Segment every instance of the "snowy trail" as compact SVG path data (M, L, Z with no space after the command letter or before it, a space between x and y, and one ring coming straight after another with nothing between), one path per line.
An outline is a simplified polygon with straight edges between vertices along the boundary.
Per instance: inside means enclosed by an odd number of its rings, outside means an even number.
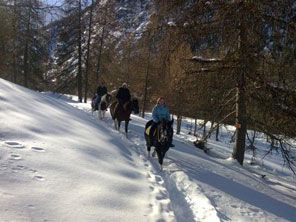
M136 152L137 152L147 171L147 179L151 185L149 186L151 190L150 205L152 209L151 218L158 218L158 220L171 221L173 217L175 221L184 221L185 217L187 222L201 221L207 221L211 222L220 221L218 214L215 208L199 186L190 181L186 173L179 168L169 159L169 150L164 162L164 170L161 171L158 163L157 158L147 157L147 154L144 136L139 132L144 132L144 125L146 120L133 115L130 123L129 127L128 140L123 133L121 138L129 143L131 148ZM103 121L98 119L99 123L103 123L108 127L114 128L109 112ZM92 113L90 109L86 107L79 108L88 113ZM77 104L73 103L73 107L77 107ZM115 129L114 132L118 133Z
M143 141L143 136L138 135L138 131L132 131L131 129L131 133L136 136L130 140L138 145L138 152L142 154L145 158L145 160L151 164L151 168L150 173L162 179L161 181L164 185L170 197L177 221L183 221L185 217L187 221L220 221L217 216L217 212L208 199L197 185L189 182L188 176L170 160L169 155L169 150L165 158L164 165L164 170L160 172L160 168L158 163L157 158L147 158L146 146L144 141L140 143L136 141Z
M143 128L146 120L136 116L132 116L132 120L129 127L129 141L134 145L139 155L147 165L152 167L146 170L156 178L159 176L171 202L171 207L175 215L176 221L191 221L259 221L263 218L268 221L293 221L295 208L285 203L291 203L295 202L294 194L290 195L284 194L269 186L272 182L263 181L251 172L236 165L237 162L229 161L224 154L212 152L208 155L202 151L194 148L191 144L177 135L175 141L176 147L169 150L164 162L164 171L159 173L159 167L156 159L150 158L148 160L143 133ZM108 114L105 121L109 127L113 128L113 123ZM252 200L251 193L257 190L257 194L261 199ZM266 195L268 192L273 193L274 198L279 198L285 202L278 201ZM227 150L228 148L222 144L215 144L211 142L210 144ZM244 185L242 182L244 177L250 178ZM284 212L284 211L289 212L287 216ZM279 185L275 181L274 184ZM291 189L292 193L295 190ZM270 213L275 211L275 214Z

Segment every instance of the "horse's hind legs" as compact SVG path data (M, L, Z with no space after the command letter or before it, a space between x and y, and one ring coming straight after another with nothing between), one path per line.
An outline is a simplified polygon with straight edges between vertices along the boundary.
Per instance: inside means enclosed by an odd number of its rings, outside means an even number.
M116 130L119 130L118 123L118 122L115 118L114 121L114 126Z
M129 121L125 121L125 131L127 137L128 131L128 127Z
M162 166L164 157L161 151L157 150L155 150L157 154L158 158L158 161L161 166Z
M155 157L156 156L156 152L155 149L152 153L152 157Z

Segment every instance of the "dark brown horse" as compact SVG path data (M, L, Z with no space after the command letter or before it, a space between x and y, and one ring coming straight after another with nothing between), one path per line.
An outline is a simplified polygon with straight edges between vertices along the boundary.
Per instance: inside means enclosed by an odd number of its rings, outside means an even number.
M158 123L156 128L154 132L151 132L150 132L152 121L153 120L151 120L146 123L145 128L144 136L145 136L146 143L148 154L148 156L150 156L151 146L155 147L155 149L151 156L156 152L158 159L158 161L162 169L163 160L167 151L169 150L173 135L173 127L172 129L173 120L169 121L167 121L163 120ZM153 137L148 134L153 133Z
M110 107L110 111L112 118L114 121L115 128L116 130L120 130L120 126L122 121L125 121L125 131L127 137L128 128L128 125L130 120L130 116L132 111L132 102L130 101L125 102L122 107L120 104L119 106L118 101L114 101L116 102L111 103ZM117 111L115 113L115 110L118 105Z

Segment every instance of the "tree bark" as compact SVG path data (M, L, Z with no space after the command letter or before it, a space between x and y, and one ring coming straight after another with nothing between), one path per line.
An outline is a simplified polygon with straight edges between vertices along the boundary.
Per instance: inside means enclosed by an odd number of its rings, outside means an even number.
M176 134L180 134L181 129L182 117L183 116L179 115L177 117L177 129Z
M78 24L78 59L78 67L77 80L77 84L78 98L79 102L82 102L82 96L83 98L82 91L83 86L82 79L82 36L81 17L82 15L81 10L81 0L79 0L79 7Z
M87 101L88 91L88 80L89 64L90 46L92 30L92 20L93 14L94 0L92 0L90 8L90 13L89 24L88 29L89 29L87 45L86 65L85 75L84 84L84 93L85 91L84 98L84 103L88 102Z
M197 119L195 117L194 126L194 134L192 135L196 136L197 134Z
M32 6L31 1L29 1L28 14L28 18L26 26L25 46L24 53L23 67L24 79L24 83L23 83L25 87L28 87L28 69L29 51L29 39L31 23L31 14Z
M105 32L106 19L105 17L103 26L102 30L101 39L100 37L99 53L97 58L97 62L96 77L96 82L98 86L99 83L99 77L101 69L101 57L103 49L104 40Z
M232 156L242 165L243 165L245 149L245 143L246 131L247 127L246 116L246 104L245 93L246 81L245 77L248 70L248 66L252 65L248 63L248 56L247 39L246 22L244 16L243 10L241 10L240 13L239 39L240 61L240 68L238 71L237 85L236 102L236 127L237 129L235 145ZM241 2L242 6L243 9L243 2Z
M220 126L219 123L216 129L216 141L219 141L219 130L220 132L219 128L220 130Z
M145 117L145 113L147 100L148 88L148 82L150 70L150 64L151 50L151 46L149 42L148 47L149 47L148 50L148 56L147 61L146 72L144 88L144 96L143 100L142 115L141 115L143 119ZM148 33L148 39L150 39L150 33Z

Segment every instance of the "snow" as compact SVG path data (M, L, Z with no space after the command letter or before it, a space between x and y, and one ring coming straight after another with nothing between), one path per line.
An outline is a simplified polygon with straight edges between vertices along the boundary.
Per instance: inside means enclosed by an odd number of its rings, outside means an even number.
M144 119L133 115L127 138L123 132L115 131L109 113L103 121L91 114L90 104L79 104L76 98L52 93L39 93L0 79L0 221L173 221L291 221L296 221L296 193L295 178L290 171L282 167L279 158L264 158L264 167L260 164L240 166L230 158L231 148L223 140L219 142L209 140L209 155L191 145L193 137L187 134L188 130L184 125L181 135L174 135L174 147L169 150L164 161L164 170L160 171L157 159L147 156L143 134L144 125L151 115ZM222 135L226 137L228 131L224 129ZM252 157L246 153L246 161ZM262 140L258 146L265 146Z
M171 27L176 27L176 23L172 21L170 21L166 24Z
M211 62L222 61L220 59L214 58L205 58L201 56L193 56L192 59L197 61L206 62Z

